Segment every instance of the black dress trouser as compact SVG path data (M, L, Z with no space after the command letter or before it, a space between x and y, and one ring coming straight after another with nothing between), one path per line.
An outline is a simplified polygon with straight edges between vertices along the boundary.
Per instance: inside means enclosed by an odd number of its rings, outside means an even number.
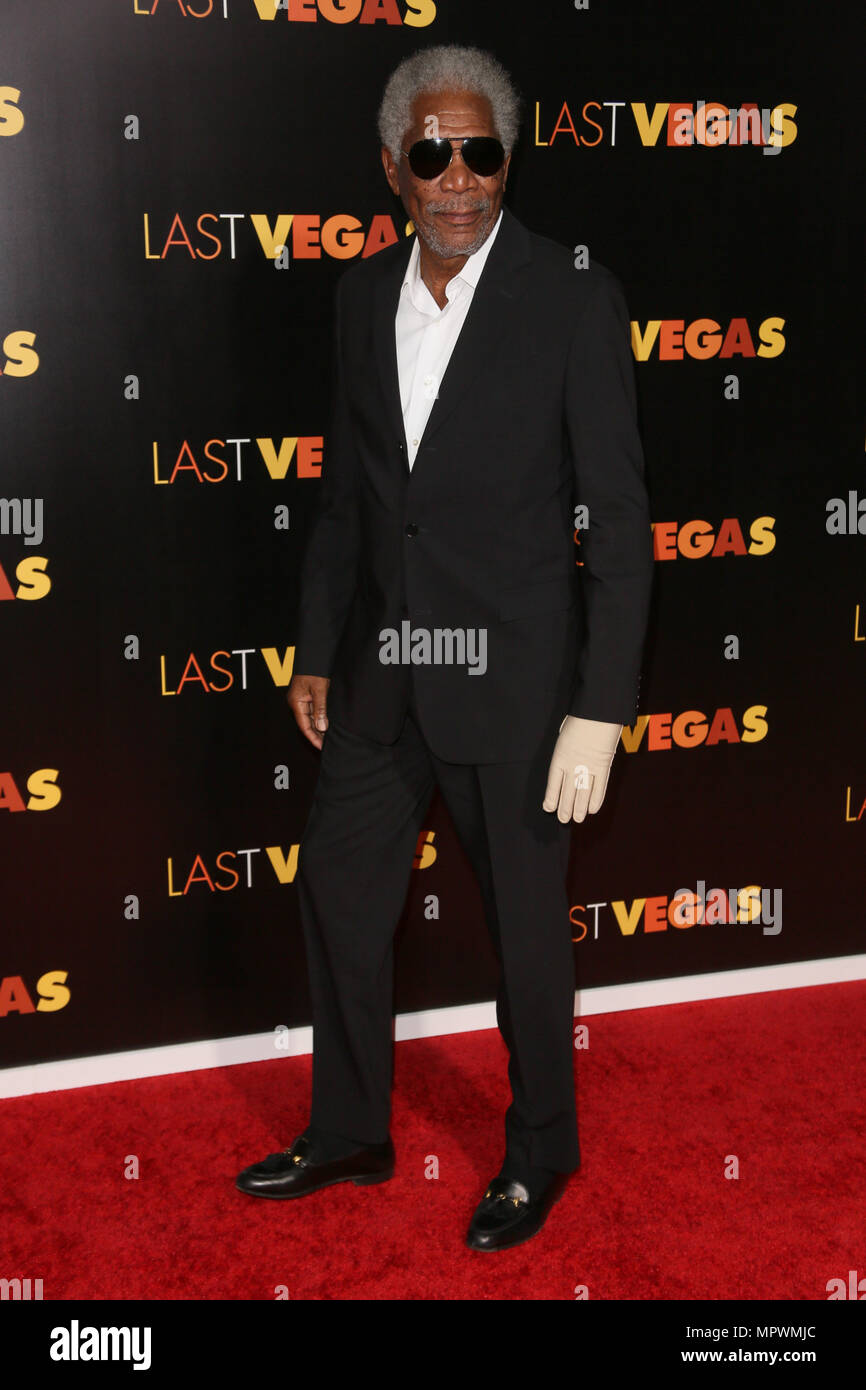
M364 739L329 721L312 805L300 845L297 881L313 1009L312 1126L363 1144L383 1143L389 1135L393 1070L393 938L405 902L417 839L437 783L478 880L488 925L500 966L496 1019L508 1051L512 1100L505 1117L506 1152L510 1163L570 1172L580 1165L573 1066L574 966L566 884L571 827L541 809L552 748L542 747L529 762L472 765L438 760L425 743L413 698L398 740L388 746Z

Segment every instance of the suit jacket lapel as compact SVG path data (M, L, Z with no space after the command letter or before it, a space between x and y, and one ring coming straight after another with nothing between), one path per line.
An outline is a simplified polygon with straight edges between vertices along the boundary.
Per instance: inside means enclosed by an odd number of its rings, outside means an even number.
M428 443L467 392L475 376L494 358L496 350L507 338L515 305L522 290L516 274L531 258L528 232L508 209L504 207L502 221L474 292L472 301L442 380L422 437L422 444ZM376 358L390 422L396 437L402 444L405 472L409 475L399 382L395 332L395 318L402 284L413 243L409 237L401 256L388 266L377 285L374 304L374 338ZM421 461L420 456L412 467L417 468Z
M395 331L395 320L401 288L413 246L413 239L409 236L402 245L402 254L395 258L378 280L374 294L373 327L374 350L389 421L396 440L402 443L404 466L408 475L405 433L399 387L399 377Z

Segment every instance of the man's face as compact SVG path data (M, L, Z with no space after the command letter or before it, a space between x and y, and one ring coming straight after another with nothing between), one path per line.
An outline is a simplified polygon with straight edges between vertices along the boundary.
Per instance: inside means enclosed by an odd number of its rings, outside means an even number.
M480 249L498 217L503 198L510 154L495 175L483 178L471 172L464 162L458 145L449 165L441 175L429 181L420 179L413 174L405 155L395 164L387 148L382 147L382 160L389 186L401 200L417 231L420 240L440 258L465 257ZM497 136L490 104L486 97L469 91L420 93L412 106L413 122L404 135L402 149L408 151L414 142L433 136L452 139L471 136Z

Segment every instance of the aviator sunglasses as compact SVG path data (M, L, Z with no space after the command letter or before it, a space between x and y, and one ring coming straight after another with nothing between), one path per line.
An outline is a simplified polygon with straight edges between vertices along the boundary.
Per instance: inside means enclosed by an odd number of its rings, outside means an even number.
M421 180L431 180L441 175L452 161L454 145L459 141L446 138L429 138L416 141L408 151L401 150L407 156L412 172ZM497 138L484 136L461 137L461 154L464 162L473 173L481 177L489 177L498 172L503 164L505 156L504 148Z

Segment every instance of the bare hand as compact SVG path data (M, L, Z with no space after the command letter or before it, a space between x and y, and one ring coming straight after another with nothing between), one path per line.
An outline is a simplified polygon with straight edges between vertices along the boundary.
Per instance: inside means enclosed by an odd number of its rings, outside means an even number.
M300 730L304 735L317 749L321 749L323 744L322 734L327 730L327 695L330 679L322 677L294 674L287 692L287 700Z

